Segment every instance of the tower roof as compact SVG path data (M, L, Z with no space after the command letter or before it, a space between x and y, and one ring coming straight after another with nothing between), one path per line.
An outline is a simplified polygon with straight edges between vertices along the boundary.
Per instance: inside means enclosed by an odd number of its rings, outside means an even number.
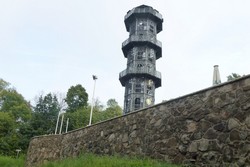
M129 10L125 16L124 21L125 19L126 30L129 31L129 26L132 21L137 17L143 17L148 18L148 17L157 23L157 33L161 31L162 29L162 24L163 20L162 16L158 11L154 9L150 6L145 5L141 5L136 7L131 10Z

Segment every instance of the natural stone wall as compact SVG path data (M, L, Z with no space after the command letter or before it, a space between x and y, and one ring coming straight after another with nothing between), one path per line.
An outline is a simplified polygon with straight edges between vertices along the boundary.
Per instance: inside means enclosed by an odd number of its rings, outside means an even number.
M58 135L42 136L33 138L30 144L27 156L26 166L32 167L45 161L54 160L77 155L82 152L92 152L98 154L111 154L147 156L180 164L187 164L191 166L250 166L250 75L249 75L235 81L223 84L206 89L175 99L120 117L88 127L72 131L66 134Z

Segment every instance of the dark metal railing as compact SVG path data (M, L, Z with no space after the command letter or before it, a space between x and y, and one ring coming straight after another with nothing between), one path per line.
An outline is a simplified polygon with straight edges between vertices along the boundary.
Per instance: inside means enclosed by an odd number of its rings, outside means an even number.
M153 68L143 67L141 68L130 69L122 70L124 71L120 72L119 77L121 78L129 74L149 74L156 77L157 78L161 78L161 73L157 71L153 70L151 69Z
M162 47L162 43L155 38L152 38L148 36L144 36L132 35L134 36L130 36L130 38L129 38L122 43L122 47L126 46L127 45L131 42L150 42L156 45L161 48Z

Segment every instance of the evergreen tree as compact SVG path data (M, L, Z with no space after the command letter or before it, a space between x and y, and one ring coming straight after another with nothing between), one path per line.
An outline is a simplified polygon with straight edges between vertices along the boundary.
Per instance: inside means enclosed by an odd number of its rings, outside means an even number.
M34 133L35 135L39 135L50 134L54 133L56 124L57 116L59 112L60 108L56 95L53 95L50 93L45 96L41 95L38 100L34 108L33 117L32 115L31 125L33 128L35 132Z

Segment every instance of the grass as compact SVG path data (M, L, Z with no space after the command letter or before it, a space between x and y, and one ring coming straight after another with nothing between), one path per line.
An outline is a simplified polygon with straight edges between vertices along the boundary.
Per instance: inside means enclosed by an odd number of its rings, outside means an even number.
M145 159L133 157L135 158L128 157L114 156L99 156L91 154L84 154L79 157L75 158L69 158L59 161L51 162L47 162L41 167L180 167L176 165L173 165L155 160L144 158ZM15 158L4 156L0 156L0 167L23 167L25 162L25 157L23 156L17 159Z
M16 159L17 158L14 158L6 156L0 156L0 167L22 167L24 166L24 162L25 160L24 156L20 156L20 157Z
M177 167L179 166L175 165L168 164L164 162L160 162L155 160L149 159L134 158L115 156L98 156L91 154L83 154L83 155L77 158L71 158L60 161L54 162L48 162L44 165L41 167Z

